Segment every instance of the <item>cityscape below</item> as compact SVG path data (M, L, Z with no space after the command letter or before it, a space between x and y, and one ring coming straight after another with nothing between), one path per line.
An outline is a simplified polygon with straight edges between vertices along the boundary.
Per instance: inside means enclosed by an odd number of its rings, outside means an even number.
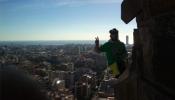
M0 66L11 66L21 70L32 77L42 88L44 93L52 100L114 100L114 89L110 80L111 76L108 71L106 58L103 53L99 54L94 51L94 41L0 41ZM126 40L126 46L128 53L128 59L132 59L131 58L132 45L129 45ZM101 45L106 41L100 41Z

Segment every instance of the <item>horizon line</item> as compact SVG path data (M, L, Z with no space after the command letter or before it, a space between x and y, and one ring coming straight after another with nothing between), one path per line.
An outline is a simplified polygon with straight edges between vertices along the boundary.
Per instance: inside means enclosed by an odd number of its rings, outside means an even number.
M7 41L95 41L95 39L93 40L0 40L0 42ZM108 41L106 40L98 40L101 41Z

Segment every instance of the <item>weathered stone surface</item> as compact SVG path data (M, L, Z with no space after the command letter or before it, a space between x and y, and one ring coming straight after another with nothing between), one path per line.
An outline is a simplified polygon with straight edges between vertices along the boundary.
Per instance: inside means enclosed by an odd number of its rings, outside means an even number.
M121 12L121 16L122 20L126 23L128 23L139 14L140 11L141 13L141 8L139 2L139 0L124 0L121 6L121 10L122 10Z
M121 9L121 18L125 23L129 23L130 21L136 17L140 16L141 18L138 19L142 19L142 21L144 21L149 19L155 16L159 15L163 13L171 12L175 10L175 0L125 0L122 2Z
M175 92L175 80L173 80L173 76L175 76L175 71L173 70L175 65L175 58L174 60L175 54L175 47L174 49L175 43L175 11L174 13L166 14L154 18L155 22L154 27L152 27L151 32L154 39L153 42L154 42L153 47L154 53L153 60L154 70L154 75L156 79L157 82L159 82L169 88L174 90Z
M175 60L173 59L175 56L175 48L174 50L175 42L175 12L170 12L172 13L168 13L162 14L158 16L152 17L151 19L144 21L143 25L138 27L139 32L141 41L140 42L142 47L143 53L143 62L140 70L141 72L141 82L138 84L140 88L139 90L141 94L141 96L139 100L156 100L160 99L169 100L174 100L175 96L175 85L174 87L175 81L172 76L175 76L174 69L173 71L175 64ZM139 58L135 61L140 60Z
M132 59L133 59L131 70L131 75L127 83L131 88L127 88L128 90L132 89L134 90L137 95L133 96L126 94L126 96L133 98L133 97L137 100L175 100L175 81L173 77L174 75L175 77L175 71L173 70L175 66L175 59L173 59L175 56L175 47L174 49L175 43L175 11L174 13L175 7L175 0L139 0L141 1L133 0L125 0L122 5L123 10L122 19L126 22L128 23L135 16L136 18L138 29L134 30L134 40L133 55ZM136 84L131 84L133 83L129 80L136 81ZM130 7L134 7L135 5L136 9L129 9ZM136 2L135 4L131 3L131 1ZM136 77L132 79L133 76L137 76ZM142 5L140 6L136 5L138 4ZM125 99L121 99L119 100L123 100ZM133 93L130 92L132 95Z
M144 10L146 14L144 15L150 15L151 17L159 15L163 13L166 13L171 12L175 10L175 1L173 0L144 0L144 2L142 2L146 5L144 6L143 7L143 12Z
M140 67L142 63L141 64L142 60L142 52L141 54L142 48L140 48L141 46L139 33L138 29L135 29L134 32L134 39L137 40L133 42L136 44L134 44L132 53L135 54L132 57L133 61L134 60L131 66L129 66L129 71L130 73L128 78L121 83L116 85L115 92L117 100L139 100L138 98L139 93L138 92L140 75L138 74L139 72ZM141 60L138 60L139 59Z

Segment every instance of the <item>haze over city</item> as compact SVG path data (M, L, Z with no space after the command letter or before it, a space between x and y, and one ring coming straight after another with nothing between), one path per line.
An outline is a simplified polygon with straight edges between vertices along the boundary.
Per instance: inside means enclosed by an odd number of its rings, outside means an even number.
M174 66L175 48L174 49L175 39L175 0L0 0L0 83L2 83L0 86L0 96L1 100L156 100L175 100L175 82L172 77L175 76Z
M121 41L125 42L126 35L129 35L129 43L133 44L133 35L132 37L133 30L136 26L135 20L127 25L121 20L121 4L122 0L65 0L14 0L0 0L0 41L7 41L36 40L94 40L96 36L99 36L100 40L109 40L109 35L108 33L110 29L115 28L119 29L119 37Z

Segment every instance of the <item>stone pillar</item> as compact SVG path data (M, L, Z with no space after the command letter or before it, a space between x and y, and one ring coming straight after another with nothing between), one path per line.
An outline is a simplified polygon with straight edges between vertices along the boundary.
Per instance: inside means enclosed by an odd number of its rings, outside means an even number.
M175 76L175 71L173 70L175 65L175 59L174 61L175 53L175 48L174 50L175 42L175 1L173 0L124 0L122 4L122 19L123 19L125 23L127 23L136 17L136 18L138 29L136 33L134 33L134 38L133 59L132 57L133 62L132 67L136 68L130 71L132 72L136 72L138 76L137 81L137 96L136 100L175 100L175 81L172 76ZM138 40L139 38L139 42L137 42ZM131 74L131 78L133 74Z
M140 87L141 81L140 82L141 78L143 72L142 72L143 70L142 65L143 67L142 63L143 65L143 56L142 43L140 37L141 34L140 34L138 29L134 29L133 35L134 39L134 45L132 51L132 61L130 73L131 73L130 76L130 77L134 77L134 80L131 82L135 82L134 86L133 84L134 90L134 94L135 94L133 98L135 98L132 100L141 100L139 97L141 94L139 90L141 89L141 85Z
M132 54L132 60L133 58L132 64L127 67L130 68L126 70L129 70L129 77L125 80L119 84L116 85L115 92L116 95L115 96L116 100L139 100L138 97L138 91L139 85L137 84L141 83L139 81L140 77L139 70L142 63L141 64L142 60L142 50L141 46L139 33L138 29L134 29L134 44Z
M174 60L175 54L175 50L173 46L175 45L175 14L174 12L170 12L168 13L160 14L145 21L141 21L137 20L137 23L142 23L142 25L138 26L139 32L141 35L141 40L143 51L143 64L142 69L139 70L142 72L141 84L139 85L143 88L139 92L143 94L141 98L145 98L141 100L156 100L161 99L168 100L172 100L174 99L175 85L174 87L175 82L171 76L175 76L174 70L173 66L175 66Z

